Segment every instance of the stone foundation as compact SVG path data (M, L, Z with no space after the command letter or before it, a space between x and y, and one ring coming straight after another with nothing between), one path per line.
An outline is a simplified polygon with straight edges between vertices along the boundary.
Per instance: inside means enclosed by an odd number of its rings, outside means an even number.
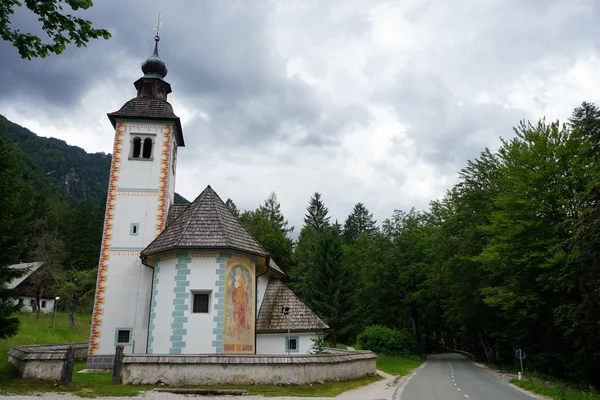
M91 370L112 370L114 362L114 354L112 355L100 355L88 356L86 365L86 369Z
M284 356L236 355L123 355L122 374L123 384L150 385L161 383L174 386L211 385L250 385L254 384L271 385L300 385L323 381L337 381L355 379L376 374L376 355L369 351L338 351L329 354Z

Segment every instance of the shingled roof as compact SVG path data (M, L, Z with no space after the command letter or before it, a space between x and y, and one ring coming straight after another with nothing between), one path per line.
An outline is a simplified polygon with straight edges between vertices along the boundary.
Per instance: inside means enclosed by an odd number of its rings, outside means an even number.
M107 114L114 128L118 119L125 119L138 118L165 121L170 121L174 122L176 126L177 142L179 146L184 146L183 134L180 119L174 113L171 104L165 100L151 97L135 97L124 104L120 110Z
M212 188L208 186L183 212L180 216L176 219L141 252L142 257L173 249L231 249L261 256L268 257L268 254L233 214Z
M186 210L189 205L190 204L171 204L169 208L168 214L167 216L166 227L167 227L179 217Z
M314 332L330 328L316 315L288 288L279 279L271 278L268 283L260 308L256 325L256 333L286 332L288 328L287 321L287 316L282 313L282 307L290 307L290 330L293 332Z

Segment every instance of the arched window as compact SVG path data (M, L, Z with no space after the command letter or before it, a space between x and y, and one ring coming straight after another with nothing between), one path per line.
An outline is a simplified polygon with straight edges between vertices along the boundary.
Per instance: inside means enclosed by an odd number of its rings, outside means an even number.
M152 140L151 138L147 138L144 140L143 149L143 158L151 158L152 156Z
M137 137L135 137L133 141L133 150L132 157L134 158L138 158L140 157L141 149L141 138Z

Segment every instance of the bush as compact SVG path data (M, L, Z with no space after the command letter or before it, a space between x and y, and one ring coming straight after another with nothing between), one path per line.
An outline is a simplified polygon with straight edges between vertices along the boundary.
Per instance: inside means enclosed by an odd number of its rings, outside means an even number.
M363 349L372 351L378 354L393 355L401 355L416 354L418 349L417 343L412 333L406 330L398 330L378 325L374 325L366 328L357 338L357 344Z

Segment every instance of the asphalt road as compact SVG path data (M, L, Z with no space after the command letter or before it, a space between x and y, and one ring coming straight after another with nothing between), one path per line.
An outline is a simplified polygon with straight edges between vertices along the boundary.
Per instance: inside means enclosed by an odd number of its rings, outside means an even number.
M409 380L401 395L399 400L463 400L467 399L474 400L533 400L534 398L525 394L494 378L488 373L465 358L455 354L437 354L428 356L426 364Z

